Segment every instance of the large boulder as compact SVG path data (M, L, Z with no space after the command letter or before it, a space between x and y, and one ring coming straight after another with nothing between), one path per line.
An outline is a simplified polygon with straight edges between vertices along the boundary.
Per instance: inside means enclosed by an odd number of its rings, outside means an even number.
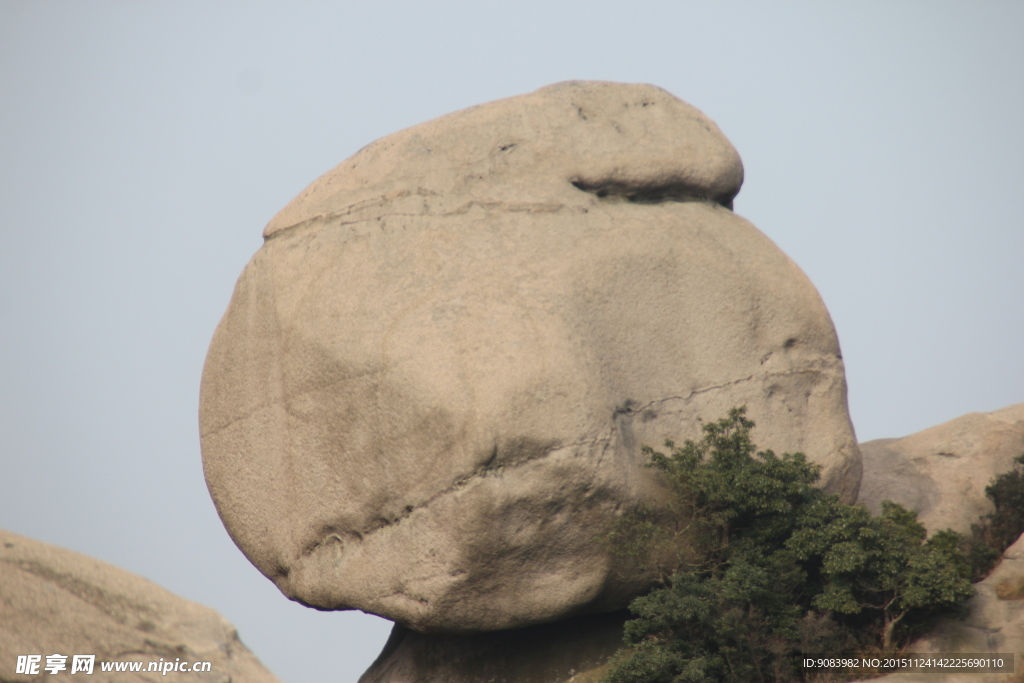
M49 655L64 655L66 670L53 678L77 680L80 674L71 675L74 655L96 655L91 680L99 682L138 683L159 680L171 683L280 683L241 642L234 627L214 610L181 598L139 576L75 552L0 530L0 681L7 683L27 683L51 678L44 669ZM35 675L16 672L18 656L39 655L41 666ZM103 662L142 662L142 672L101 672ZM164 671L164 662L192 664L210 662L209 672ZM150 662L158 664L160 673L146 672Z
M1024 452L1024 402L988 413L971 413L902 438L876 440L860 444L864 462L864 473L858 500L877 514L883 500L892 500L917 513L920 521L932 532L947 528L969 534L971 525L978 522L981 516L994 510L984 490L1000 474L1010 471L1014 465L1014 458Z
M372 143L315 182L268 223L264 245L246 267L211 344L202 379L200 422L206 479L222 520L245 555L290 598L323 609L359 608L423 632L461 632L517 627L619 608L648 586L648 577L618 571L601 539L614 517L660 496L660 487L639 446L701 436L700 425L743 403L758 426L758 444L779 451L802 451L823 467L822 486L852 501L859 487L860 459L847 411L843 362L830 316L808 278L764 235L730 210L743 178L738 154L708 117L659 88L646 86L573 81L447 115Z

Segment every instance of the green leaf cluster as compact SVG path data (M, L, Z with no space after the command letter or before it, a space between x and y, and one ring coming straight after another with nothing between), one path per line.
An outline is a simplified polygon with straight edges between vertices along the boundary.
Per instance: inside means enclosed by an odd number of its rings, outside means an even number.
M1024 453L1015 458L1012 470L997 477L984 491L993 504L995 511L982 517L977 524L972 525L971 533L961 541L960 547L967 558L973 581L979 581L991 571L1002 556L1003 551L1019 538L1024 531Z
M634 617L625 627L625 649L612 661L604 683L676 683L684 681L799 681L798 654L870 647L889 649L913 630L915 618L954 608L973 593L968 566L958 547L959 536L945 531L928 538L913 513L887 502L881 516L872 516L864 507L848 505L814 487L820 469L801 454L758 452L749 434L754 425L738 407L724 419L704 426L704 439L679 446L667 441L668 454L645 449L653 466L663 472L674 493L667 513L645 510L624 517L612 533L622 553L633 559L674 557L678 562L671 572L661 571L661 586L630 604ZM659 530L658 520L670 522Z
M885 651L893 649L896 625L915 612L920 616L953 607L973 594L967 562L958 548L959 536L947 529L926 540L925 528L916 520L916 514L886 500L881 516L872 516L865 507L845 505L832 496L823 496L806 510L787 543L803 562L819 575L817 590L810 603L813 607L844 615L864 615L879 623L880 644Z

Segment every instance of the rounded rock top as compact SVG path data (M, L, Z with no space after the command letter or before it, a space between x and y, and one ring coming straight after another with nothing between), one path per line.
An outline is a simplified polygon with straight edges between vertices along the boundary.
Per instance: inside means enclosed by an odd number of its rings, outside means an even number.
M424 196L456 197L491 203L528 195L535 201L556 201L574 197L574 189L644 201L667 199L706 199L730 208L744 178L739 155L715 124L703 113L657 86L606 82L570 81L541 88L535 92L468 108L404 130L370 144L314 182L271 220L264 231L265 238L307 222L348 215L372 204L414 193Z

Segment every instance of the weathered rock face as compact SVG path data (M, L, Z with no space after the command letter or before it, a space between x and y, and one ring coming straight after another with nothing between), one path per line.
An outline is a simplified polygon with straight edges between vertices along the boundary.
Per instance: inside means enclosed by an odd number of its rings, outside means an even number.
M73 654L96 655L92 680L137 683L158 680L145 670L149 662L212 662L210 672L187 673L170 671L157 677L170 683L228 683L242 681L249 683L278 683L278 679L265 669L240 641L234 627L213 610L185 600L136 575L78 553L0 530L0 680L8 683L36 681L49 676L43 669L50 654L67 655L66 669L59 678L70 677ZM40 671L35 675L15 674L18 655L42 655ZM143 661L143 672L101 673L101 662Z
M969 534L971 523L977 523L982 515L992 512L994 507L983 491L995 477L1012 469L1014 458L1024 452L1024 402L989 413L971 413L900 439L882 439L860 444L864 462L864 474L858 500L877 514L883 500L892 500L918 513L918 519L932 532L947 528Z
M647 578L617 573L600 538L616 514L659 495L659 488L638 447L700 436L700 421L720 418L733 406L747 404L761 447L804 453L824 466L823 486L853 500L861 477L859 455L847 413L844 372L834 328L817 293L802 272L767 238L729 209L742 180L741 160L714 124L701 113L654 86L573 82L458 112L376 141L316 181L268 224L265 244L245 269L209 350L201 386L201 435L207 483L228 531L249 559L289 597L324 609L364 609L423 632L462 632L516 627L620 608L647 585Z

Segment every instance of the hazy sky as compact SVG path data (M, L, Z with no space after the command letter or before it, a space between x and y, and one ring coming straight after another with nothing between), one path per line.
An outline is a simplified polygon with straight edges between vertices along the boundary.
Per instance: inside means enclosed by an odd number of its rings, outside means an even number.
M180 595L216 608L237 626L245 643L285 682L354 681L381 649L390 624L358 613L319 613L289 602L242 557L221 526L203 482L197 432L198 382L207 345L243 265L259 247L264 224L308 183L375 138L454 110L573 78L659 84L714 118L743 156L747 181L734 207L790 254L816 284L836 323L846 362L851 414L860 440L904 435L972 411L987 411L1024 400L1024 236L1019 201L1024 192L1024 5L1020 1L944 2L523 2L69 2L0 1L0 527L87 553L147 577Z

